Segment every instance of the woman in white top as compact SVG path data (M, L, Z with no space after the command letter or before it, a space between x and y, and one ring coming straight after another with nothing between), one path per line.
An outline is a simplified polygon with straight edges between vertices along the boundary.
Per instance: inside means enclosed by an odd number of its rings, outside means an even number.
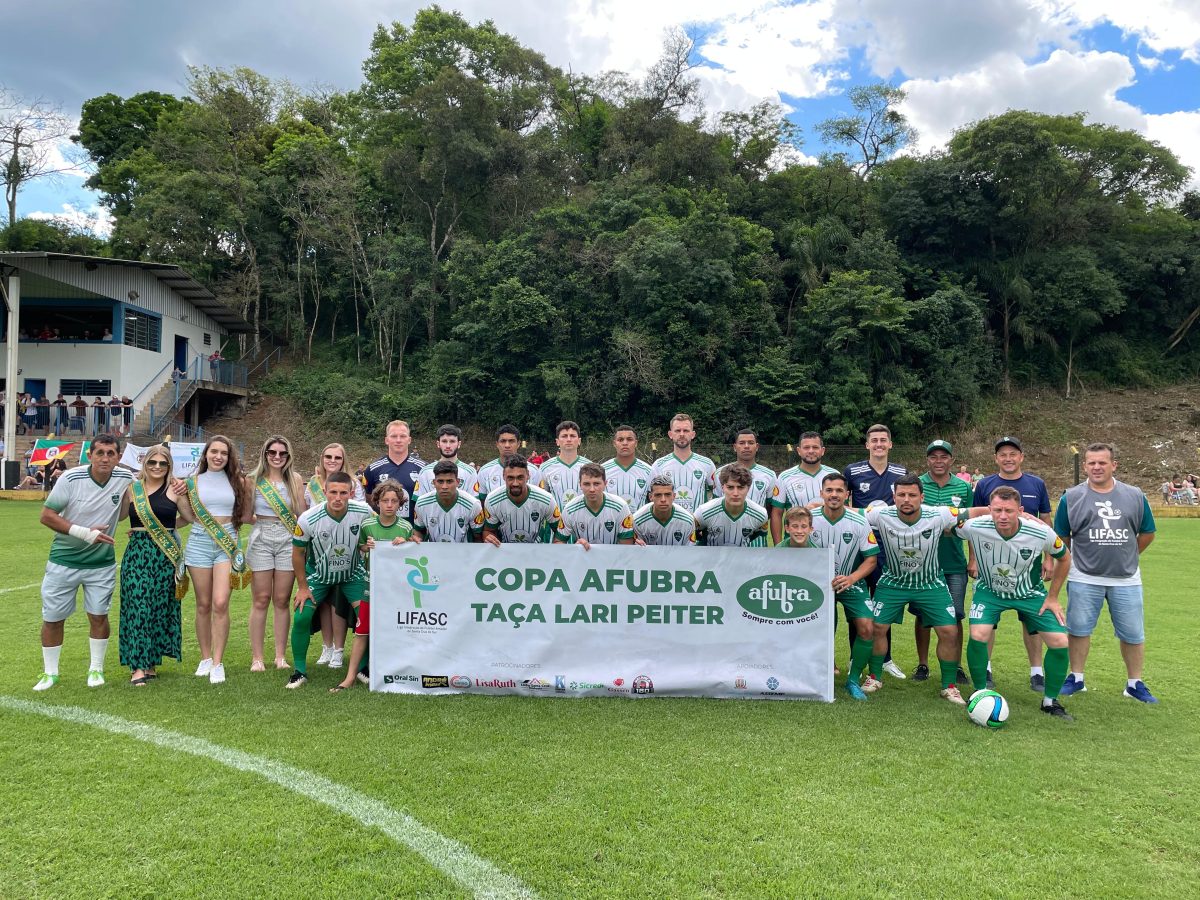
M202 658L195 674L200 677L208 676L212 684L225 682L223 658L230 627L229 604L232 591L231 578L232 560L203 526L203 520L191 503L185 482L177 479L171 486L180 497L179 507L186 510L185 517L195 522L189 534L184 557L196 598L196 633ZM214 522L237 543L239 526L252 518L251 505L233 443L225 436L215 435L206 442L194 480L199 501Z
M292 447L286 436L274 435L269 437L261 448L257 464L246 478L246 489L253 498L254 525L246 551L247 565L252 573L252 605L249 621L252 672L265 672L264 654L265 626L268 607L273 605L274 660L277 669L289 669L285 655L291 622L290 598L294 582L292 562L292 539L297 517L306 509L303 485L292 464ZM282 511L272 504L280 502L285 507ZM280 516L281 511L290 514L290 519Z

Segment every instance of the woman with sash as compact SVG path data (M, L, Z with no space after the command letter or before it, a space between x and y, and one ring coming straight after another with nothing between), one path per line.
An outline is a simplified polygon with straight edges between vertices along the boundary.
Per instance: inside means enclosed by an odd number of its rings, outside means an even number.
M252 672L265 672L264 649L267 609L273 605L274 660L276 669L289 669L285 655L291 627L291 596L294 580L292 565L292 540L299 516L305 509L303 483L293 468L291 443L282 435L272 435L266 440L260 452L258 463L247 478L247 489L253 494L255 525L250 535L246 552L247 564L252 574L252 605L249 622Z
M171 487L172 461L169 449L155 445L144 456L140 473L122 498L121 518L130 518L129 541L121 561L120 572L119 645L120 662L131 669L131 684L140 687L157 676L156 668L165 656L181 660L181 612L177 585L185 591L183 552L176 530L177 520L187 518L187 512L178 508L179 495Z
M318 611L322 641L322 651L317 661L317 665L326 665L336 669L342 667L347 626L346 620L335 614L331 604L321 604ZM349 473L344 446L338 442L325 446L312 477L305 488L304 496L306 507L310 508L325 501L324 487L327 479L333 472ZM354 477L354 500L365 501L365 496L361 482Z
M238 526L252 519L252 505L232 442L225 436L215 435L206 442L195 476L182 481L177 479L171 484L181 496L180 509L186 508L194 524L190 532L184 556L196 597L196 633L202 658L195 674L217 684L225 682L223 657L230 629L229 603L235 579L240 585L245 568L245 558L238 542Z

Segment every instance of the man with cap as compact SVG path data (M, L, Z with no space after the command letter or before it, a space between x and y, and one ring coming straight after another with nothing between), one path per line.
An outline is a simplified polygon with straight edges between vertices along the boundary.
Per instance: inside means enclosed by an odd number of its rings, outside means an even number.
M995 456L998 472L981 478L974 486L975 505L988 506L992 492L998 487L1005 486L1015 489L1021 496L1021 506L1023 511L1037 516L1047 524L1053 525L1049 495L1044 481L1038 476L1023 472L1024 454L1020 440L1012 436L1003 436L995 444ZM1023 624L1023 638L1030 667L1030 689L1040 693L1045 685L1039 637L1030 634ZM1048 557L1044 557L1040 580L1050 579L1054 563ZM971 577L977 577L977 569L972 559L967 569ZM995 630L989 642L989 653L994 657Z
M939 439L930 443L926 450L927 471L920 476L925 505L962 509L974 506L974 493L970 484L953 475L953 448L949 442ZM938 544L938 563L953 601L957 626L960 680L965 680L961 667L962 633L962 622L965 617L965 599L967 584L968 559L963 550L963 541L955 535L947 535ZM916 610L910 609L914 614L914 632L919 663L913 676L916 681L928 680L930 673L928 662L930 639L930 628L924 624ZM973 563L973 552L967 547Z

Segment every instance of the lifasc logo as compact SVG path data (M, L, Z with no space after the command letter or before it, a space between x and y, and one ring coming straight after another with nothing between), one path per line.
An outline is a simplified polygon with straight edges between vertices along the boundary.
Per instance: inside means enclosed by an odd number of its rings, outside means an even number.
M406 580L412 591L414 607L420 610L422 593L438 590L438 579L430 576L427 557L423 556L418 558L406 558L405 563L412 567L408 573Z
M778 620L798 619L815 611L823 605L824 593L818 585L806 579L791 575L777 574L757 577L742 584L738 589L736 595L739 604L748 612L755 616Z

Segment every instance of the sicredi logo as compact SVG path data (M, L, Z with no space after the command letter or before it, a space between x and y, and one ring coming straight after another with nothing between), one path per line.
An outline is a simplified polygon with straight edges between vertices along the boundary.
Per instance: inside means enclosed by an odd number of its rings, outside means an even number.
M774 619L795 619L808 615L821 607L824 602L824 593L818 585L806 579L791 575L777 574L758 577L745 582L738 588L736 595L739 604L746 610L754 615Z

